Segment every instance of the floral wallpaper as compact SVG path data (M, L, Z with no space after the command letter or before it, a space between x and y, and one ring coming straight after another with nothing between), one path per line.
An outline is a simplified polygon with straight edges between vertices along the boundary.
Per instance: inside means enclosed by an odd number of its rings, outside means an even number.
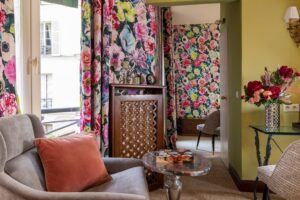
M18 111L17 101L15 88L16 82L16 69L15 46L15 40L14 17L14 5L13 0L0 0L0 37L1 47L0 52L1 50L0 57L0 117L15 115Z
M157 28L156 19L156 7L151 5L146 5L144 0L135 0L131 1L121 0L115 0L112 12L112 38L110 50L110 63L112 74L112 82L116 83L123 82L124 78L133 74L143 76L142 81L144 84L146 75L151 74L155 74L156 58L156 26Z
M202 24L200 25L177 25L173 27L174 47L174 57L176 72L176 77L177 111L178 117L183 118L198 118L205 117L214 110L218 109L220 105L220 64L219 59L220 55L219 52L220 26L217 24Z

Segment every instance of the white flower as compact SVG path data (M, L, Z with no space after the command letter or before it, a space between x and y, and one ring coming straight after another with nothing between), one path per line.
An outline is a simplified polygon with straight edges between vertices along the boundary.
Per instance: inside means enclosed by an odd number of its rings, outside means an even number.
M15 54L15 43L14 38L12 34L7 32L3 32L2 35L3 38L2 39L1 47L2 57L5 62L8 62Z
M195 117L199 117L199 111L197 110L193 110L193 116Z
M194 74L196 75L200 75L200 71L197 67L195 70L194 68Z

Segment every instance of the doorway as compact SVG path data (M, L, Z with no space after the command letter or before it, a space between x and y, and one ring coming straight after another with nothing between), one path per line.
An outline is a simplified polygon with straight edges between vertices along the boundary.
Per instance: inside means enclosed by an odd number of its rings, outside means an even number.
M226 166L228 166L228 103L227 92L228 94L227 53L227 30L223 20L221 20L221 3L209 4L170 6L172 16L172 55L173 53L172 63L174 70L175 83L176 113L177 131L178 135L177 140L177 148L185 148L212 155L212 137L201 137L199 145L199 150L196 150L197 139L199 132L197 129L197 124L204 124L210 114L218 110L221 111L220 137L215 140L215 157L221 157ZM194 14L199 12L199 16Z

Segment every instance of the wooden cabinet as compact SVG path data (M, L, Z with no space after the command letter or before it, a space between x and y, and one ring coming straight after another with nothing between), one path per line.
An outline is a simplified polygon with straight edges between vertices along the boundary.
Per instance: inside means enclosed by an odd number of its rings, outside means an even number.
M165 87L157 86L129 85L124 85L112 84L110 87L110 153L112 157L136 158L141 159L145 153L164 148L165 112ZM157 188L161 182L161 177L148 171L146 173L150 189Z

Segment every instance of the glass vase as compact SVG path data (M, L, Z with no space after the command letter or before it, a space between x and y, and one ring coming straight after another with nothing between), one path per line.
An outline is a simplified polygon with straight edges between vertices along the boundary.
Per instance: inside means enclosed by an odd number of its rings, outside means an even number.
M267 129L278 129L280 126L280 104L274 103L272 103L265 107L265 124Z

